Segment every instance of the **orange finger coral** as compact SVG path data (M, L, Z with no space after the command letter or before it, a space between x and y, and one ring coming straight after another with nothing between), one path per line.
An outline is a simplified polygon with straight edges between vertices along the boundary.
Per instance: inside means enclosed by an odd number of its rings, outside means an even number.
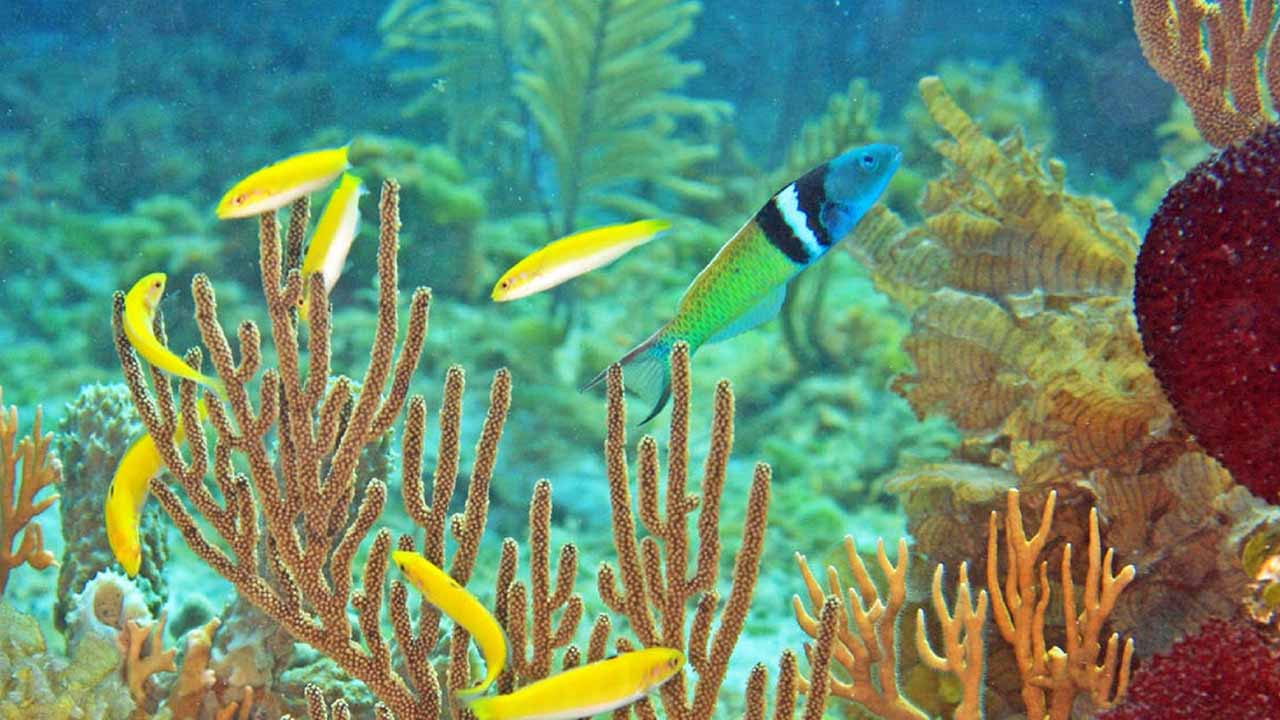
M45 488L57 484L61 478L61 465L50 451L52 433L41 434L42 410L37 408L31 434L18 441L18 411L14 405L6 409L0 404L0 543L0 594L5 589L10 572L24 563L40 571L54 564L54 554L44 549L42 527L31 521L58 500L58 494L50 494L37 501L36 496ZM15 549L14 544L20 533L22 538Z

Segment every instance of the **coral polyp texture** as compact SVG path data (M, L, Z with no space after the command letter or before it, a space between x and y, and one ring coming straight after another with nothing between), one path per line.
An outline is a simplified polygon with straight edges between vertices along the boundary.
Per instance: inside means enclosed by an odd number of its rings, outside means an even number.
M1280 658L1272 633L1247 621L1215 619L1205 624L1198 633L1178 642L1168 654L1154 657L1136 674L1125 702L1101 717L1105 720L1140 720L1157 717L1166 720L1197 720L1203 718L1231 718L1237 720L1258 720L1280 717Z
M1275 310L1280 293L1280 127L1273 126L1224 151L1193 169L1169 191L1152 221L1137 262L1134 302L1144 347L1156 375L1181 419L1202 446L1230 470L1234 479L1270 502L1280 501L1280 453L1274 441L1280 434L1280 313Z

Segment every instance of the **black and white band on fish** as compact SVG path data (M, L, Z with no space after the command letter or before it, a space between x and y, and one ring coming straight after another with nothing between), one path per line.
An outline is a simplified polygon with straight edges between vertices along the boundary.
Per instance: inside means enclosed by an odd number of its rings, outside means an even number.
M821 220L820 210L825 200L824 182L827 168L826 164L818 167L781 189L757 212L756 221L768 240L793 262L800 265L807 265L817 259L830 247L833 239Z

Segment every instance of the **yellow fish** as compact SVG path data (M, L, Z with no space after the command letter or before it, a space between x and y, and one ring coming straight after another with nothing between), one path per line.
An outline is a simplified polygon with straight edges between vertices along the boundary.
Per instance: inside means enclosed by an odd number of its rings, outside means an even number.
M350 165L348 159L348 146L299 154L267 166L251 174L237 183L223 195L216 209L217 217L221 219L243 218L257 215L283 207L298 198L327 185Z
M148 481L163 469L163 462L150 435L145 433L131 445L120 460L110 485L104 506L105 526L110 549L130 578L137 575L141 564L140 517L148 492ZM180 417L174 431L174 443L181 443L186 435ZM208 415L203 400L197 400L197 411L202 420Z
M315 272L321 272L326 290L332 290L342 271L345 260L356 235L359 222L359 198L366 193L360 178L349 173L344 173L338 185L331 194L327 201L300 267L304 282ZM299 301L299 314L303 322L309 322L309 292L304 284L304 291Z
M469 708L478 720L568 720L593 716L620 708L638 700L679 672L685 661L684 655L678 650L663 648L650 648L616 656L605 660L570 669L540 681L529 684L509 694L473 700Z
M167 276L163 273L151 273L138 280L126 295L123 319L124 332L134 349L150 364L177 376L192 380L210 388L222 397L226 397L223 383L217 379L200 373L193 369L160 342L153 333L153 323L157 306L164 292Z
M606 226L573 234L552 242L519 261L500 278L492 292L492 300L499 302L514 300L554 287L568 280L612 262L630 250L652 240L670 227L670 222L663 220L645 220L632 223Z
M423 594L425 598L466 630L478 645L486 663L486 676L478 686L456 692L458 696L476 695L485 691L497 678L504 668L507 655L506 639L501 627L491 613L470 593L445 572L416 552L396 551L392 553L392 560L413 586Z

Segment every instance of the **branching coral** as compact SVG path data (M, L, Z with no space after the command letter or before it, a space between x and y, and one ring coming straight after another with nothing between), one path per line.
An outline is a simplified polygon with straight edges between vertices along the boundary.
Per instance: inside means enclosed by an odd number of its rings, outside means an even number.
M357 548L372 529L386 500L386 484L378 478L357 489L356 468L363 448L384 436L403 406L425 336L429 291L417 289L411 302L405 340L398 359L394 355L397 327L396 257L399 225L397 185L385 183L380 204L378 319L369 366L355 396L347 377L329 383L327 297L317 275L307 287L313 311L305 377L293 309L305 287L297 269L306 215L296 204L283 255L274 213L261 218L260 247L263 287L279 366L263 372L256 411L248 389L261 364L260 334L252 321L239 325L240 361L236 363L218 320L212 283L202 274L193 281L197 321L215 369L227 386L229 399L205 398L217 437L212 456L202 435L190 436L190 459L183 458L173 440L177 412L167 376L153 370L154 398L148 391L141 366L120 329L121 295L115 297L117 351L139 413L195 513L168 485L153 481L151 488L196 555L236 586L240 594L302 641L324 652L348 673L366 684L401 720L438 716L440 688L428 656L439 632L438 619L410 621L405 585L393 581L387 604L403 663L394 666L380 623L386 566L393 538L385 528L375 533L364 569L361 589L353 592L352 564ZM446 422L431 505L424 503L420 478L426 410L420 395L409 400L402 461L404 501L410 515L426 530L425 554L442 565L446 523L459 544L448 569L463 584L474 566L487 512L489 481L509 401L510 379L504 371L496 376L463 511L446 522L446 508L456 480L458 460L457 426L462 374L455 368L448 379L454 398L441 420ZM183 382L179 409L187 426L197 426L195 387ZM226 545L214 544L196 519L198 513ZM449 672L455 688L465 681L465 668ZM279 444L273 458L266 437L275 430ZM237 472L233 456L242 456L248 473ZM413 549L412 538L401 537L397 547ZM358 490L363 490L353 519L350 512ZM192 351L187 360L199 366L200 353ZM212 466L213 488L205 479Z
M1147 60L1160 76L1173 85L1190 107L1196 124L1206 142L1221 147L1243 139L1261 128L1270 118L1263 108L1258 56L1266 43L1265 80L1273 104L1280 101L1280 44L1272 39L1275 0L1251 0L1247 19L1244 0L1222 0L1212 3L1201 0L1134 0L1132 4L1134 27Z
M688 673L683 670L662 686L660 696L667 718L699 720L712 717L733 650L744 625L758 576L769 502L771 473L768 465L757 464L748 494L742 541L736 556L731 587L714 634L712 630L719 601L717 586L721 546L718 534L721 504L733 434L733 395L727 380L716 386L710 443L699 494L688 493L690 379L688 347L681 343L672 352L671 388L672 402L665 497L659 491L658 445L652 437L643 437L638 446L637 502L640 524L650 534L638 539L626 455L626 419L621 368L614 364L607 373L608 414L605 448L617 565L602 563L597 574L600 597L616 615L626 618L641 646L686 649L690 665L698 676L690 698ZM696 509L696 545L690 542L688 517ZM687 606L694 599L697 605L691 624L686 625Z
M888 583L889 593L883 597L873 583L850 537L846 535L844 548L856 587L848 587L847 600L852 619L841 609L841 622L837 623L834 659L849 674L850 682L813 676L800 687L829 681L831 695L859 703L872 713L887 720L922 720L927 716L900 693L896 630L906 599L906 578L909 562L905 540L899 540L897 567L889 561L882 541L877 544L877 558ZM811 571L803 555L796 555L813 609L824 608L823 591ZM821 625L805 608L798 594L792 602L797 622L805 632L816 639L820 636ZM833 598L846 598L846 592L834 567L829 566L826 573L828 590Z
M31 521L58 500L58 494L49 494L37 500L41 491L58 483L61 477L61 465L50 451L52 433L41 434L42 409L37 408L31 433L18 441L19 424L16 405L4 408L0 391L0 544L0 594L5 589L11 571L25 564L40 571L54 564L53 554L43 548L43 532L40 525Z
M1036 533L1026 537L1017 489L1007 493L1007 510L1004 520L1005 545L1007 552L1003 591L998 567L997 514L993 510L989 523L987 561L988 586L996 625L1005 641L1012 645L1023 681L1022 696L1029 718L1069 719L1077 693L1088 693L1095 708L1109 708L1126 692L1134 640L1125 641L1122 654L1118 656L1119 634L1113 633L1107 642L1104 660L1098 665L1102 627L1122 591L1132 582L1137 571L1131 564L1112 575L1114 550L1109 548L1102 559L1096 508L1090 512L1087 578L1081 600L1081 611L1077 616L1075 591L1071 570L1071 543L1062 547L1061 601L1065 624L1066 649L1046 646L1044 619L1050 601L1048 562L1039 560L1048 539L1057 495L1050 492Z

